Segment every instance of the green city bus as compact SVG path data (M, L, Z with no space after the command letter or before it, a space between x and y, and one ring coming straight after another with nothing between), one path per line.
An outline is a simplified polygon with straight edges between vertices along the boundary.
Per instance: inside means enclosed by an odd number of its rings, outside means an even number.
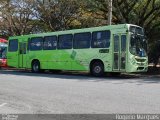
M58 70L81 71L89 71L92 75L97 76L102 76L106 72L111 73L115 73L146 72L148 68L147 43L144 33L143 28L139 26L130 24L120 24L118 25L114 25L104 26L89 28L69 30L63 31L34 34L18 36L14 36L9 38L9 43L8 47L7 58L8 66L19 68L31 69L33 72L37 73L44 70Z

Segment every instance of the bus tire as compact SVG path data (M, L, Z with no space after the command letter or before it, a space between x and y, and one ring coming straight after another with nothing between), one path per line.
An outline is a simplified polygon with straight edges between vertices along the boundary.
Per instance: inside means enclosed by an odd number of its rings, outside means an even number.
M104 75L104 66L102 62L97 61L97 62L92 63L91 66L91 70L90 70L92 75L96 77L99 77Z
M37 60L36 60L32 62L32 72L35 73L39 73L40 71L40 62Z

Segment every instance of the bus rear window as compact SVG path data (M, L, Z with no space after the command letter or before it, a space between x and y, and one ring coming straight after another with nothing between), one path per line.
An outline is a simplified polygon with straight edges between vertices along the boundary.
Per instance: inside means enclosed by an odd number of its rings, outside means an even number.
M93 32L92 35L92 40L91 44L92 48L108 48L110 45L110 31L95 31L97 32Z
M16 39L12 39L14 40L9 40L9 44L8 51L11 52L16 52L18 49L18 40Z

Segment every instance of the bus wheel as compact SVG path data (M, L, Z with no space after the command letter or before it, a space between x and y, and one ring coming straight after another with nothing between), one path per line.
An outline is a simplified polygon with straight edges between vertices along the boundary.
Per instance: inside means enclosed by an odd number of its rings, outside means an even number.
M91 67L91 74L97 77L103 76L104 74L104 66L102 62L94 62Z
M32 66L32 72L37 73L41 72L40 71L40 65L39 61L35 60L37 61L33 61Z

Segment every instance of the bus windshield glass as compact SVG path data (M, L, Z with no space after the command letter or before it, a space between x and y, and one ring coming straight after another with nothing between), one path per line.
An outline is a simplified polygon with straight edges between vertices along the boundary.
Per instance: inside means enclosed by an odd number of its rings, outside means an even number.
M144 32L142 28L134 26L131 26L130 29L131 34L130 39L130 52L134 55L141 57L146 57L147 55L147 41L144 35Z
M0 59L6 59L7 47L7 45L5 44L0 43Z
M132 33L137 34L144 35L144 31L143 28L135 26L130 26L129 32L130 31Z

